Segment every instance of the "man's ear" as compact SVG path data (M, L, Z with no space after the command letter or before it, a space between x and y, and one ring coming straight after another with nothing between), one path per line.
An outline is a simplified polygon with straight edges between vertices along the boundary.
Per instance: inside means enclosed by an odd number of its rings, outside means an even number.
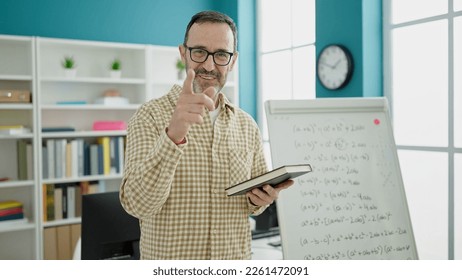
M182 44L181 44L177 47L179 47L179 51L181 59L184 62L182 63L186 63L186 56L185 58L186 53L186 49L184 45Z

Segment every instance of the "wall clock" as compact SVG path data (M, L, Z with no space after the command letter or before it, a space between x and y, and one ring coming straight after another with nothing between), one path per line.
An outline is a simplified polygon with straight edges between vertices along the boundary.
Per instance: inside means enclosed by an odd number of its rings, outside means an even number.
M323 49L319 55L317 63L317 76L321 84L326 88L330 90L336 90L342 88L347 85L351 78L353 71L353 62L352 55L346 47L336 44L332 44L327 46Z

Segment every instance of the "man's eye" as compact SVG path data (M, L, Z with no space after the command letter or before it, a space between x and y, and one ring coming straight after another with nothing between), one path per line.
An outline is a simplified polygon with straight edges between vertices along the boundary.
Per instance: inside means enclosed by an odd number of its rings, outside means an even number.
M226 53L220 52L215 54L217 55L217 56L221 58L227 58L228 56L228 54Z
M202 50L196 50L195 49L194 54L199 56L207 54L206 53L206 52Z

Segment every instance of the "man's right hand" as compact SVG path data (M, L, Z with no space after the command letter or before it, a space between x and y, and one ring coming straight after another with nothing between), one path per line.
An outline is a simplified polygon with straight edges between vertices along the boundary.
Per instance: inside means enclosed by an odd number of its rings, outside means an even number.
M215 96L215 89L212 87L207 88L203 93L195 93L193 90L193 83L195 76L194 70L190 69L187 72L187 76L183 84L183 88L170 121L167 132L168 137L174 142L177 143L181 142L186 136L190 128L194 124L202 124L204 115L206 112L206 107L209 111L213 111L215 106L214 100L208 96Z

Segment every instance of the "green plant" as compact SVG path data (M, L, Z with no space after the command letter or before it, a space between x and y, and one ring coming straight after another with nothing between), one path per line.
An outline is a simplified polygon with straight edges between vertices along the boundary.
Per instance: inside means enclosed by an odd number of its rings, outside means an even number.
M176 63L176 67L179 71L184 70L186 66L185 65L183 61L179 58L178 58Z
M71 56L65 56L63 61L62 62L62 66L66 69L71 69L75 68L76 65L75 62L74 58Z
M118 59L114 59L111 64L111 69L114 70L121 70L121 61Z

